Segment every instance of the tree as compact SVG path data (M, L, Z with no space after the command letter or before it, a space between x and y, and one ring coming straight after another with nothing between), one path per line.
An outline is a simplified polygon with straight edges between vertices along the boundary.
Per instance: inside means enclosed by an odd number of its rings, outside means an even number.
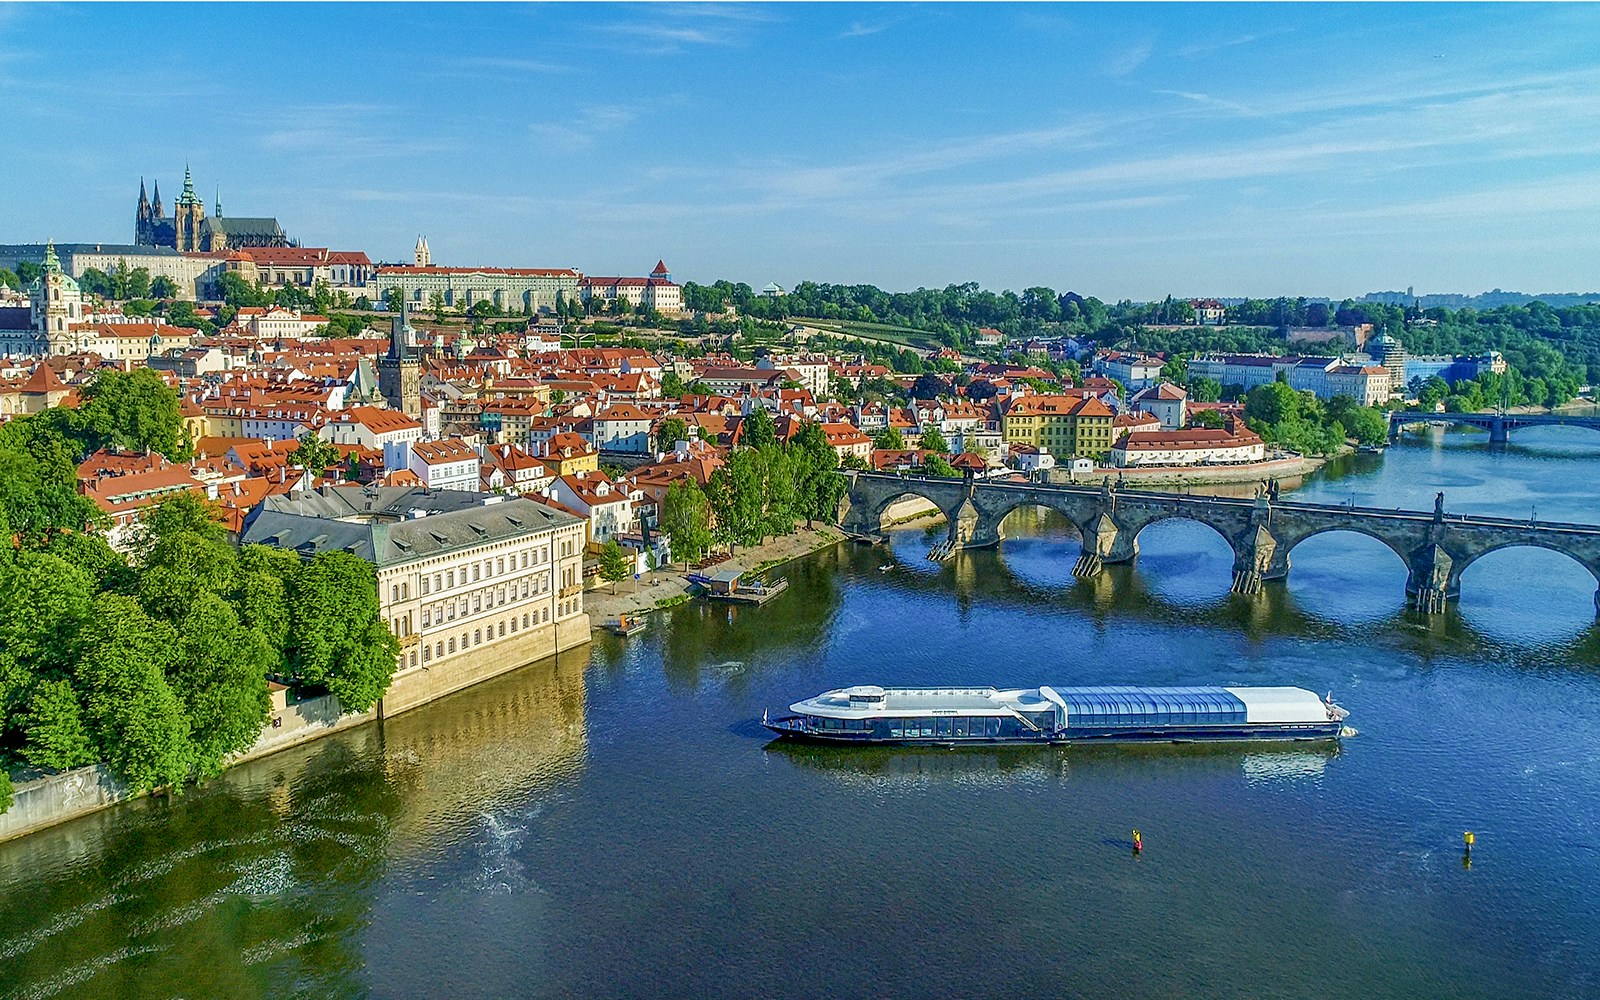
M195 531L181 531L161 537L150 546L137 578L136 595L147 612L171 622L178 621L194 601L205 595L216 595L229 592L236 587L238 574L235 552L225 543L212 540Z
M37 680L69 677L78 658L79 636L90 620L95 583L87 573L52 555L23 551L0 565L0 734L20 720Z
M399 642L380 619L375 570L371 564L352 554L340 551L320 553L296 571L291 586L288 667L293 676L306 683L323 686L338 697L345 711L366 711L382 696L390 683L400 649Z
M84 723L82 706L70 682L64 679L42 681L33 690L23 724L26 740L21 752L23 759L38 767L65 770L93 763L97 758L96 750Z
M952 450L937 425L928 424L921 434L921 448L941 454L947 454Z
M233 608L216 594L202 593L192 602L178 626L180 648L178 658L168 672L168 681L184 706L190 728L195 771L204 776L220 772L227 757L246 750L257 741L271 709L265 676L273 656L265 638L243 624Z
M656 440L657 451L667 451L675 447L677 441L690 441L688 426L684 419L677 417L670 417L662 421L657 431Z
M154 277L149 286L149 293L151 297L159 299L173 299L179 295L177 284L169 277L165 275Z
M905 444L903 437L899 428L890 426L876 436L873 443L875 449L886 450L904 450Z
M775 445L777 440L775 426L772 415L758 405L754 412L744 418L740 441L747 447L759 449L769 445Z
M668 536L670 552L673 559L684 563L687 570L689 562L699 559L712 542L710 508L706 493L690 478L671 484L663 498L660 524L661 530Z
M1188 419L1189 426L1221 429L1225 424L1225 420L1220 411L1213 409L1190 411Z
M915 399L935 399L948 394L950 390L949 384L943 379L933 373L926 373L918 376L910 391L910 396Z
M435 321L441 323L444 321L445 303L444 297L441 293L435 292L430 294L429 299L429 307L433 312Z
M1268 424L1276 424L1297 417L1300 410L1299 395L1283 381L1276 381L1251 389L1246 398L1245 415L1248 420L1259 421Z
M709 484L708 497L714 519L714 535L717 541L731 546L736 544L757 545L762 541L763 519L763 473L759 451L741 448L733 452L725 465L712 474Z
M37 542L64 531L78 532L103 517L95 503L76 492L76 470L83 449L71 435L76 416L73 411L57 408L33 416L14 419L0 426L0 526L7 534L18 533L23 540Z
M1197 402L1214 402L1221 399L1223 388L1219 381L1206 377L1199 377L1189 381L1188 387L1190 398Z
M177 637L171 626L148 615L135 601L122 595L102 594L95 601L75 679L83 697L89 728L108 767L137 791L180 785L190 774L194 757L186 717L164 674L177 651Z
M83 400L75 421L85 450L91 451L108 446L130 451L154 450L174 460L187 457L188 447L184 435L176 391L169 387L157 372L145 367L128 371L102 370L82 392Z
M290 462L305 469L314 477L323 477L329 468L340 463L342 457L338 449L332 443L324 441L313 432L308 431L298 438L298 446L289 456Z
M260 307L268 304L268 297L258 286L250 282L237 272L226 271L217 280L217 293L225 304L236 309L248 307Z
M386 311L399 313L403 310L404 298L402 290L397 287L391 287L384 292L382 298Z
M628 564L620 546L615 538L610 538L603 547L600 558L600 573L603 579L612 584L612 593L616 594L616 583L629 575Z
M815 423L807 423L796 436L790 447L802 461L800 480L800 511L809 528L815 519L834 520L847 485L845 478L838 473L839 455L829 443L820 425Z
M663 399L679 399L686 393L686 387L681 378L674 372L669 371L664 374L661 381L659 393Z
M923 464L925 475L948 478L956 478L960 475L943 455L933 454L926 457Z

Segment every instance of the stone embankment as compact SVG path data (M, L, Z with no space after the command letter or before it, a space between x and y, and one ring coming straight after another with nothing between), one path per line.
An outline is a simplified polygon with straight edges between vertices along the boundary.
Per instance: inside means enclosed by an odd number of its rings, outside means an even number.
M484 647L480 655L436 669L421 667L398 672L382 700L368 712L343 712L337 698L327 695L275 707L256 744L230 761L230 766L249 761L334 733L415 708L482 681L590 641L590 616L577 615ZM21 836L103 809L136 796L104 766L96 765L58 773L18 777L12 806L0 816L0 841Z

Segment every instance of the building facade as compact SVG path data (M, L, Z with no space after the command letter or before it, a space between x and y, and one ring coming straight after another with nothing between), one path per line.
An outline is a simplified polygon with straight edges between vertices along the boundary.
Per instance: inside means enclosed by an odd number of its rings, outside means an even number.
M436 294L446 308L463 311L480 302L488 301L500 312L553 311L560 296L564 301L575 301L581 274L573 269L509 268L461 268L411 265L378 267L369 287L369 298L378 303L392 289L398 289L403 299L415 309L431 308Z
M246 523L241 541L281 547L309 558L327 551L348 551L374 564L380 614L401 643L395 682L414 672L446 669L505 651L506 667L588 640L589 626L582 606L584 525L579 518L533 501L482 493L354 486L328 487L296 497L269 496Z

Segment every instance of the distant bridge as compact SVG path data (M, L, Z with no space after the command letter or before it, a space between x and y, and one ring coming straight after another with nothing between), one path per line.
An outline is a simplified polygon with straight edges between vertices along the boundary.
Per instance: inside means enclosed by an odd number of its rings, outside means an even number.
M1553 414L1482 413L1438 413L1426 414L1416 411L1391 411L1389 418L1391 440L1396 439L1404 426L1421 423L1445 423L1478 427L1489 431L1491 445L1508 443L1510 430L1521 427L1554 425L1582 427L1600 431L1600 417Z
M1058 511L1074 524L1083 540L1073 575L1093 577L1107 564L1130 562L1137 556L1139 532L1152 523L1177 518L1199 521L1220 533L1234 552L1232 590L1242 593L1258 593L1264 581L1286 577L1292 550L1306 539L1329 531L1352 531L1375 538L1397 553L1408 569L1405 591L1416 609L1434 614L1460 595L1460 576L1469 565L1491 552L1513 546L1532 546L1559 552L1579 562L1597 578L1596 607L1600 610L1600 526L1449 514L1444 511L1442 492L1432 513L1281 501L1267 494L1251 499L1113 489L1109 483L1101 487L1003 483L943 478L915 478L881 473L851 472L839 524L847 533L861 540L883 540L883 512L904 497L919 497L936 505L948 519L949 533L932 550L930 558L945 559L957 550L995 546L1002 540L1002 520L1019 507L1038 506Z

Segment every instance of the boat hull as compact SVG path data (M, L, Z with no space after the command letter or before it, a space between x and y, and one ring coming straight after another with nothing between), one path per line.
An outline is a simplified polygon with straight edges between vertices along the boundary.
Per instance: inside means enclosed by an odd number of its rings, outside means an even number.
M781 738L834 745L913 746L983 746L1006 745L1168 743L1286 741L1326 741L1339 739L1344 728L1341 722L1305 724L1259 724L1122 728L1118 727L1078 727L1035 736L985 737L932 736L928 737L881 737L872 732L844 732L820 731L803 727L790 717L763 722L763 726Z

